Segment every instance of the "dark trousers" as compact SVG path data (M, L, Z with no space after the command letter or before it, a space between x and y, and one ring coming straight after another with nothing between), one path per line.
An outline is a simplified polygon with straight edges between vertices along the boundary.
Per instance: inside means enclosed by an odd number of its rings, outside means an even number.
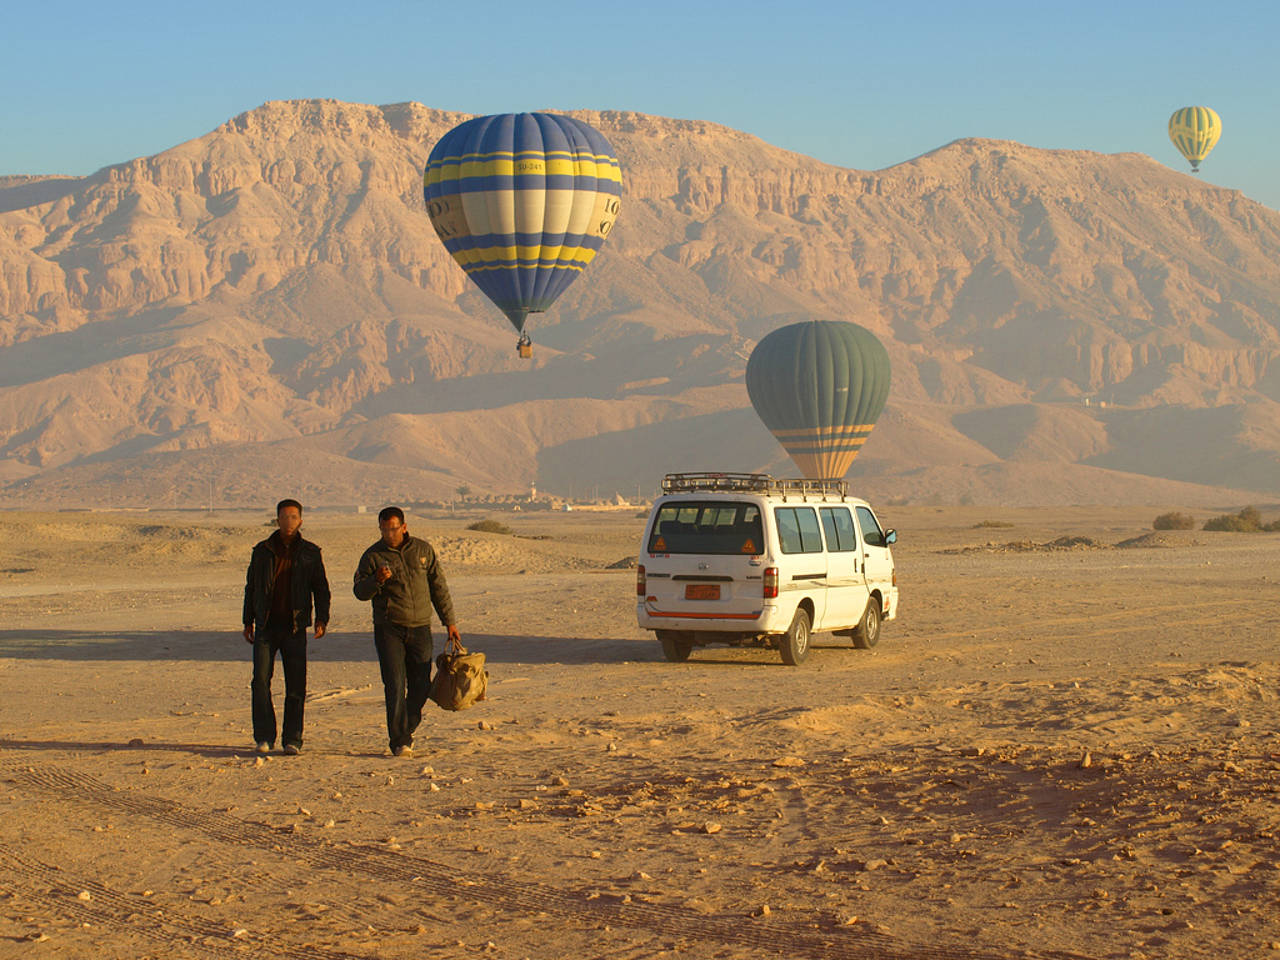
M389 745L393 751L400 746L412 746L414 732L421 722L422 712L430 690L430 675L433 646L429 626L409 627L392 624L374 624L374 639L384 687Z
M301 746L306 685L306 628L292 634L288 629L276 629L269 625L255 637L253 646L254 664L252 685L252 716L255 741L275 744L277 732L277 721L272 699L271 685L275 658L278 651L283 665L285 682L283 744Z

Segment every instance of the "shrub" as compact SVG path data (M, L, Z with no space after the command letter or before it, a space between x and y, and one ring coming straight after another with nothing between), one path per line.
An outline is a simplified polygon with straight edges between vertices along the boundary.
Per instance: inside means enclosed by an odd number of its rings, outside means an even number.
M1015 524L1007 521L993 520L986 520L974 525L973 529L996 528L1012 528Z
M484 519L470 524L466 529L475 531L509 535L513 534L512 529L499 521L491 519Z
M1208 531L1247 532L1255 532L1263 530L1275 525L1263 526L1259 512L1255 507L1247 506L1236 514L1225 514L1206 521L1202 529Z
M1153 530L1189 530L1194 529L1195 519L1190 515L1177 512L1170 512L1157 516L1152 523Z

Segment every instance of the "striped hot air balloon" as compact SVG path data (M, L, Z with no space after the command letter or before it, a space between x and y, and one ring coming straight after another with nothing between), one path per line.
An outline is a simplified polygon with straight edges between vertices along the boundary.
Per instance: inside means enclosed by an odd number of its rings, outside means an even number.
M1219 140L1222 127L1220 117L1212 108L1201 106L1191 106L1177 109L1170 118L1168 126L1169 137L1175 146L1190 163L1192 172L1198 172L1200 163L1204 160Z
M524 329L528 313L546 311L592 260L612 228L618 215L622 184L619 163L608 141L590 125L567 116L539 113L482 116L463 123L446 134L432 149L424 173L424 196L434 228L451 255L520 333L520 355L529 356L529 341Z
M758 415L791 457L804 477L817 479L841 478L847 472L884 408L890 386L890 361L884 346L870 331L852 322L806 321L782 327L765 336L750 354L745 375L749 397Z

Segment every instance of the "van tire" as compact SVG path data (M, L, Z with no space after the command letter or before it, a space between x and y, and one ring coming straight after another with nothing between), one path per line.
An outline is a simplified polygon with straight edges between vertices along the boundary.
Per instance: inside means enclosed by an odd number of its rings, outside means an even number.
M683 662L688 660L693 646L687 635L679 631L660 630L655 632L661 644L664 656L668 662Z
M878 600L874 596L868 599L867 606L858 625L852 632L853 646L858 649L870 649L876 645L880 637L882 622L882 614Z
M798 608L787 632L780 638L779 649L782 661L787 665L794 666L801 664L809 654L811 637L809 616L803 608Z

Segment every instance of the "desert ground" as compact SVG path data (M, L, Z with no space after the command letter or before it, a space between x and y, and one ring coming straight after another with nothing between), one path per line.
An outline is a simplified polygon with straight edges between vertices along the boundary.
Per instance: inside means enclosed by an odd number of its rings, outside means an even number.
M435 541L448 573L465 642L489 657L490 698L465 712L429 711L411 760L388 755L368 609L350 594L351 570L377 532L372 513L308 511L303 532L323 547L335 598L329 635L311 645L304 754L252 753L248 647L239 634L243 576L252 543L269 533L268 512L0 513L0 957L62 958L746 958L1256 957L1280 950L1280 661L1280 533L1151 532L1151 520L1170 506L1030 509L900 506L880 510L895 529L901 612L872 651L821 634L806 665L786 668L773 650L709 647L674 665L634 620L634 571L613 564L636 554L642 522L636 511L502 514L515 535L467 531L483 514L410 515L410 531Z

